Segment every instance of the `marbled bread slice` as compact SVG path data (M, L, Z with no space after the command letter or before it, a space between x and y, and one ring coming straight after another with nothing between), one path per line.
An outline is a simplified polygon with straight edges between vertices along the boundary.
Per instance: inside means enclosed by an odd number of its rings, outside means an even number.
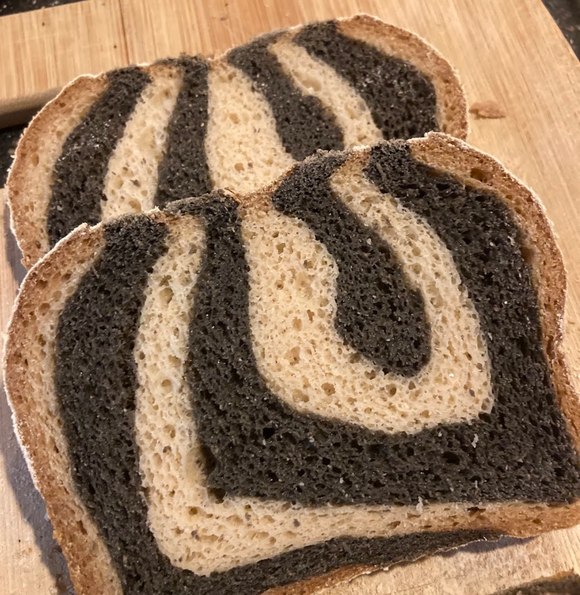
M125 213L141 212L168 202L222 188L247 193L273 181L294 163L321 149L330 150L372 144L382 139L417 137L436 129L464 139L467 133L466 101L456 72L436 50L415 35L363 14L346 19L316 23L264 35L215 59L187 56L76 79L39 113L21 138L7 184L13 227L23 253L25 266L30 266L66 234L83 222L94 224Z
M269 189L245 196L219 191L144 214L126 216L102 225L78 227L31 270L22 287L7 339L5 378L17 428L80 595L107 593L133 595L311 593L323 586L474 539L531 535L580 522L579 406L561 349L566 273L549 223L538 199L495 160L446 135L432 134L420 140L385 142L372 148L317 155L294 167Z

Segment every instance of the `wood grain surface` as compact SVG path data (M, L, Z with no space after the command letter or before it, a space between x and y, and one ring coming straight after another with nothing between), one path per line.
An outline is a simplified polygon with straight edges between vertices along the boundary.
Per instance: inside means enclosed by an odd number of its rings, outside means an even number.
M32 109L42 105L56 94L60 88L73 78L85 72L98 72L122 65L128 61L119 0L93 0L64 6L12 15L0 18L0 54L2 58L2 66L0 70L0 125L11 123L20 123Z
M362 10L417 32L437 47L459 70L471 104L491 100L506 116L500 119L471 118L471 144L494 155L540 195L554 224L569 272L569 284L566 345L574 370L580 370L580 127L580 65L540 0L333 0L163 0L92 0L84 3L0 19L0 49L5 57L18 55L18 64L6 59L0 75L0 109L10 101L18 107L34 93L47 97L73 76L131 62L152 60L182 51L216 53L264 31L315 19L351 15ZM406 595L485 595L523 582L573 569L580 573L580 527L520 542L506 538L498 545L487 544L470 546L454 553L395 568L326 591L327 595L384 595L402 592ZM50 524L44 517L43 501L35 491L11 427L9 410L2 394L0 406L0 595L38 595L64 593L70 588L63 559L51 536ZM0 323L5 329L17 287L24 274L10 229L5 205L0 210L4 233L0 243ZM42 29L41 22L52 23L48 29Z

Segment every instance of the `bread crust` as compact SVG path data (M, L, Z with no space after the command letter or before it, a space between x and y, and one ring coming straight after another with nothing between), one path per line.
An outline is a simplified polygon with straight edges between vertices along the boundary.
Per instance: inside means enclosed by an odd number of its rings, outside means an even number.
M80 267L83 260L90 266L104 245L102 229L92 229L83 224L61 242L29 272L18 296L9 326L4 356L4 376L8 401L12 409L15 431L24 453L35 484L45 500L48 515L54 525L54 532L67 560L71 577L78 593L108 593L122 595L119 579L112 568L108 553L88 512L76 494L70 471L66 450L54 429L48 402L50 394L39 394L33 390L28 379L28 360L24 355L39 334L36 312L44 297L60 286L63 275L71 275Z
M103 223L93 228L83 225L63 240L31 270L23 285L9 329L5 357L5 378L9 401L14 412L17 432L30 464L36 484L47 503L47 509L71 568L71 574L79 595L122 594L119 582L103 542L98 538L93 522L73 487L69 467L65 453L47 452L46 444L59 439L57 425L45 426L43 418L51 415L48 405L49 396L32 393L26 358L28 342L37 340L37 330L31 322L49 288L57 288L63 275L74 273L83 257L90 265L103 246ZM473 185L497 191L527 232L526 241L540 303L544 347L561 408L580 457L579 410L578 396L572 385L562 348L566 274L551 225L538 198L496 160L458 140L440 133L433 133L424 138L408 141L415 158L433 167L447 171ZM427 530L436 531L468 529L496 531L519 538L580 524L580 500L558 506L539 503L510 502L506 503L466 503L441 506L425 504L424 510L436 509L436 520ZM350 565L301 582L268 590L269 595L308 595L321 589L382 569L378 566ZM281 180L266 189L238 200L246 207L260 208ZM352 150L345 165L358 161L363 166L368 162L370 148ZM148 215L157 221L171 223L178 215L154 210ZM97 551L90 549L92 538L99 542ZM86 532L79 530L79 519ZM412 530L422 530L418 523Z
M352 17L337 19L339 28L345 35L360 39L411 63L431 81L435 88L437 99L438 122L442 132L463 140L467 139L469 131L468 112L465 91L460 79L458 71L448 62L438 50L420 36L405 29L394 26L368 14L359 14Z
M430 133L424 138L409 141L413 153L416 158L433 167L451 173L472 185L498 190L498 195L510 209L521 229L525 231L526 257L532 268L532 277L538 295L544 347L559 401L560 408L564 413L569 431L577 450L580 454L580 399L572 383L571 375L562 346L565 329L565 311L567 287L567 275L561 251L557 244L552 222L548 218L545 208L537 195L508 171L497 159L472 147L463 141L438 133Z
M45 154L46 138L52 138L58 125L68 118L78 123L108 86L107 72L94 76L86 74L75 79L65 87L57 97L50 102L37 114L21 137L7 181L8 198L11 214L11 226L23 254L23 264L28 269L50 249L46 225L46 215L50 199L51 171L66 139L74 127L70 128L67 133L58 138L56 144L61 149ZM406 30L384 23L379 19L363 13L352 17L336 19L343 34L372 42L383 51L390 50L393 54L410 62L426 74L436 88L438 100L438 122L444 132L465 139L468 133L468 118L465 94L457 73L438 51L420 37ZM152 76L160 69L172 68L163 63L137 65ZM48 172L43 179L29 173L38 165L38 159L44 160ZM211 60L215 64L225 61L228 51ZM295 33L305 25L301 25L286 30L290 33Z
M45 160L49 171L48 176L52 175L52 169L66 139L64 135L56 138L54 133L58 123L70 118L75 127L108 87L107 72L96 75L82 75L72 81L32 119L19 141L6 183L7 198L11 214L11 227L23 255L22 263L28 269L50 250L46 224L46 218L50 197L48 192L43 192L42 181L46 184L45 191L49 186L51 181L44 172L39 172L43 179L29 173ZM161 75L176 68L168 64L157 63L144 65L139 67L151 76ZM46 138L51 138L58 151L46 152Z
M54 150L47 156L45 144L46 139L52 135L59 122L70 119L77 124L107 87L106 73L95 76L85 74L73 80L34 117L24 132L17 146L13 163L10 169L6 185L8 202L10 206L11 218L11 226L23 255L22 263L28 269L49 250L49 242L45 224L48 205L48 192L44 198L42 184L50 185L50 180L29 174L42 164L41 160L47 160L46 166L52 172L54 162L62 150L65 138L56 139Z

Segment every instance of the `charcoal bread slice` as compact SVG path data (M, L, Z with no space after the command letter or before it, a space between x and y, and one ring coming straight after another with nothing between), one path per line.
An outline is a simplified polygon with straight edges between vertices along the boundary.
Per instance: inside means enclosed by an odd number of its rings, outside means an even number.
M14 229L28 267L81 222L92 224L124 214L144 211L169 202L222 188L247 193L273 181L294 163L321 149L330 150L372 144L383 139L415 137L436 129L464 139L467 133L466 101L457 74L438 52L417 36L364 14L350 18L321 22L267 34L214 59L188 56L77 78L37 115L20 140L7 185Z
M372 148L316 155L297 165L267 189L245 196L221 190L144 214L126 216L95 227L80 226L33 267L23 285L9 329L5 358L6 385L19 436L66 556L78 594L310 594L323 587L475 539L533 535L580 522L579 406L561 350L565 272L552 230L538 199L493 159L446 135L433 133L422 139L380 143Z

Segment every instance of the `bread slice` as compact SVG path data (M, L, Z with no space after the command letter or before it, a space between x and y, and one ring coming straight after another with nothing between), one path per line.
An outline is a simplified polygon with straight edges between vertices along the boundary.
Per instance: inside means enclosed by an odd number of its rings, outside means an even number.
M34 267L23 284L9 330L5 360L6 386L19 435L66 556L78 594L308 594L333 583L474 539L533 535L580 522L580 413L561 348L566 273L550 224L538 199L493 159L446 135L433 133L420 140L384 142L372 148L320 154L296 166L268 189L244 196L222 190L142 215L129 215L95 227L80 226Z
M434 48L413 34L366 15L358 15L351 18L310 24L265 35L214 59L187 56L76 79L37 115L21 138L7 184L13 227L28 268L79 223L94 224L122 214L144 211L167 202L225 188L246 194L271 182L293 164L320 149L331 150L371 144L385 138L410 138L436 129L464 139L467 133L466 101L456 72Z

